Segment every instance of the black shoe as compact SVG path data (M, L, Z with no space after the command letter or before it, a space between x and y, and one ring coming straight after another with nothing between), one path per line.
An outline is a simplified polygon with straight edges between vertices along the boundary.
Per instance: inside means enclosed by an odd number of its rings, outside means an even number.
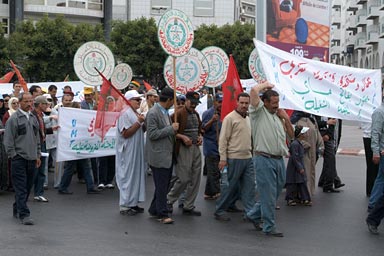
M74 193L67 190L58 190L58 194L67 195L71 195Z
M87 194L100 194L101 190L100 189L96 189L94 188L89 190L88 189Z
M337 189L345 186L345 184L343 183L339 183L334 185L335 189Z
M262 229L262 223L258 221L256 221L252 219L247 216L245 216L246 220L252 223L256 231L262 231L263 227Z
M274 231L273 231L265 233L267 236L280 237L284 237L283 233L276 230Z
M335 188L324 188L323 191L325 193L338 193L341 191L337 190L333 189Z
M230 207L226 210L227 212L236 213L243 212L243 210L238 208L237 206L232 206L234 207Z
M183 215L196 216L200 216L202 215L200 211L197 211L193 209L189 210L183 209Z
M130 207L138 213L144 213L144 208L138 207L140 206L136 206L134 207Z
M13 217L17 219L18 219L18 214L17 209L13 209Z
M371 234L378 235L379 233L376 225L371 224L367 222L366 222L368 227L368 231L369 230Z
M216 220L224 222L230 221L231 220L230 217L225 214L217 214L215 213L214 215Z
M137 210L136 212L133 208L129 208L125 210L120 210L120 214L127 216L133 216L137 214Z
M34 225L34 221L29 217L24 217L26 218L20 219L20 223L24 225Z

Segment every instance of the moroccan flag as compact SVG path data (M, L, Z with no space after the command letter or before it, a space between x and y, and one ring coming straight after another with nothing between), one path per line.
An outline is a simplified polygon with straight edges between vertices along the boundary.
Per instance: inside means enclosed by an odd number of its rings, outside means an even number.
M221 114L221 120L223 120L225 116L231 112L236 108L237 104L237 98L238 94L242 93L243 91L238 73L235 62L232 55L230 55L230 61L228 69L226 81L222 84L223 99L222 103Z
M0 78L0 83L9 83L9 82L12 78L14 76L15 72L11 71L9 72Z
M144 85L147 91L148 91L153 88L152 87L152 86L144 80L143 81Z
M129 103L121 92L112 85L110 81L106 79L104 75L95 68L102 78L103 82L99 96L98 101L98 105L95 123L95 133L100 136L102 141L110 128L115 126L117 120L122 113L130 107Z
M24 92L28 92L28 89L27 84L22 76L20 72L11 59L10 62L12 66L12 67L16 73L16 74L18 78L18 80L22 87Z

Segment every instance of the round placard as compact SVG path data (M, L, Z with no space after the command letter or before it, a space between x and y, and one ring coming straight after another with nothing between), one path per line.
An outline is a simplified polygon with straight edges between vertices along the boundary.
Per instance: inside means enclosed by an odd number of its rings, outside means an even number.
M176 79L177 83L176 87L176 91L180 93L184 94L188 91L196 91L202 88L206 84L209 74L209 65L207 60L203 53L195 48L191 48L189 52L186 55L176 58ZM173 70L173 57L169 56L166 61L164 67L164 78L168 85L173 88L174 86L174 80L175 78Z
M107 46L99 42L95 41L91 41L86 43L79 47L74 57L74 69L76 74L80 80L84 83L88 85L96 86L102 84L102 78L95 69L95 67L108 79L111 77L114 69L115 63L113 54Z
M124 63L120 63L122 64L119 64L115 67L112 75L111 80L112 85L116 87L117 89L121 90L127 87L131 81L133 76L133 73L131 68L128 64Z
M163 14L159 21L158 30L158 38L161 45L165 52L170 55L176 57L182 56L188 53L193 44L194 36L194 31L193 26L188 16L183 12L178 10L172 9Z
M206 57L209 64L209 76L207 82L205 86L213 88L218 86L225 82L227 75L229 64L229 59L225 51L218 47L214 46L210 46L203 49L202 52L205 56Z
M249 57L248 67L252 77L259 83L262 83L266 81L266 78L265 73L263 70L262 63L261 63L256 47L251 53Z

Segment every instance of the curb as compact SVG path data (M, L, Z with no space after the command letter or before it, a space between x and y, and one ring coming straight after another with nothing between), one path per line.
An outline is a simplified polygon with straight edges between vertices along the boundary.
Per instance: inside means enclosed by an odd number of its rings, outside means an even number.
M343 155L360 156L365 156L365 151L364 149L350 148L339 148L337 152L337 154Z

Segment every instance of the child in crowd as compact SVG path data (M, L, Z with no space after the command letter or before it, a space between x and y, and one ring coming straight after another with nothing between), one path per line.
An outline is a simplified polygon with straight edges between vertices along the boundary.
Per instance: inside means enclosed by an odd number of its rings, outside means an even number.
M304 166L303 159L305 148L303 144L306 133L309 129L308 127L304 127L297 125L294 132L295 138L291 144L289 149L290 155L287 167L286 178L286 198L288 206L294 206L297 204L297 200L303 204L307 206L311 206L312 204L309 192L307 186L307 178L305 172ZM307 147L310 145L306 145L306 149Z

